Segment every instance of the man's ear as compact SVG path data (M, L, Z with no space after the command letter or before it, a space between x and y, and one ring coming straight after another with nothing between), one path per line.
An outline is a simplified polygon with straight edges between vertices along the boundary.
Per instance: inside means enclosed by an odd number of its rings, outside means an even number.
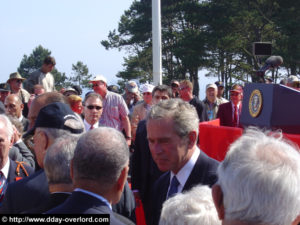
M223 193L221 187L219 185L215 184L212 188L212 195L214 203L215 206L218 214L218 216L220 220L224 220L225 214L225 210L223 202Z
M193 147L196 143L198 138L197 136L197 132L195 131L191 131L191 133L190 131L188 135L189 143L189 147Z
M118 191L121 191L122 193L125 183L126 183L129 169L128 164L127 166L122 169L124 170L122 170L120 175L117 181L117 187Z

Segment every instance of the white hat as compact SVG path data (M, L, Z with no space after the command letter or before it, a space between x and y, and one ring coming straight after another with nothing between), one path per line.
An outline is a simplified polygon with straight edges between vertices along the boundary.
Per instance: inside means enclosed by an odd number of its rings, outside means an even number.
M144 84L141 89L141 92L144 93L148 92L152 93L153 90L155 86L151 84Z
M206 86L206 90L209 88L214 88L215 90L219 90L218 89L216 84L207 84Z
M106 85L107 83L107 82L106 78L102 75L96 75L93 80L90 80L89 83L96 82L97 81L101 81L105 83Z
M287 80L287 83L292 84L290 83L297 82L299 81L298 77L294 75L290 75Z

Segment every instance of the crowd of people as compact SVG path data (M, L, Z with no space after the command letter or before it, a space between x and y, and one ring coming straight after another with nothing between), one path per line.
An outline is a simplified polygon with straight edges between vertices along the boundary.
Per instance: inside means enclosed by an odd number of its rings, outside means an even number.
M144 84L139 87L135 81L127 82L122 96L116 85L109 85L105 76L97 75L90 81L92 89L83 96L81 88L77 85L55 91L55 81L51 73L56 63L54 58L50 56L45 59L41 68L33 72L26 81L18 72L11 73L5 84L0 85L0 214L110 214L110 224L136 224L136 203L142 202L147 225L201 224L206 225L229 224L240 224L295 225L300 222L300 153L298 147L285 140L279 132L264 132L254 127L245 129L244 134L231 145L224 160L220 162L206 155L199 147L199 123L219 118L221 126L243 127L240 121L242 110L243 86L239 84L231 85L229 101L223 97L225 88L224 83L220 81L206 85L206 97L202 101L193 95L193 85L189 80L173 81L168 85L160 85ZM285 84L296 89L298 81L296 76L290 76Z

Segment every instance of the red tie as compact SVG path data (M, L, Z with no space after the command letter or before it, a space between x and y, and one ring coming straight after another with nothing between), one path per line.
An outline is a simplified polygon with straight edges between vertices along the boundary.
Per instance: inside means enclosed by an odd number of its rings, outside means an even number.
M93 124L90 128L90 130L94 129Z
M236 105L234 107L234 119L233 123L235 127L238 127L238 109Z
M0 172L0 207L2 202L2 201L4 197L5 192L7 187L7 182L5 178L3 173L2 172L1 170Z

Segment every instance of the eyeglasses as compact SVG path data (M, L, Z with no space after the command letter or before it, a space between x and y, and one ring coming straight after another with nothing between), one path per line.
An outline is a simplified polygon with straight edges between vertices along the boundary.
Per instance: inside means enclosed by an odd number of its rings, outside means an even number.
M92 87L96 87L100 86L100 84L93 84Z
M90 110L96 109L98 111L102 109L104 107L99 106L87 105L89 106L85 106Z
M233 92L229 95L233 96L237 96L241 93Z

